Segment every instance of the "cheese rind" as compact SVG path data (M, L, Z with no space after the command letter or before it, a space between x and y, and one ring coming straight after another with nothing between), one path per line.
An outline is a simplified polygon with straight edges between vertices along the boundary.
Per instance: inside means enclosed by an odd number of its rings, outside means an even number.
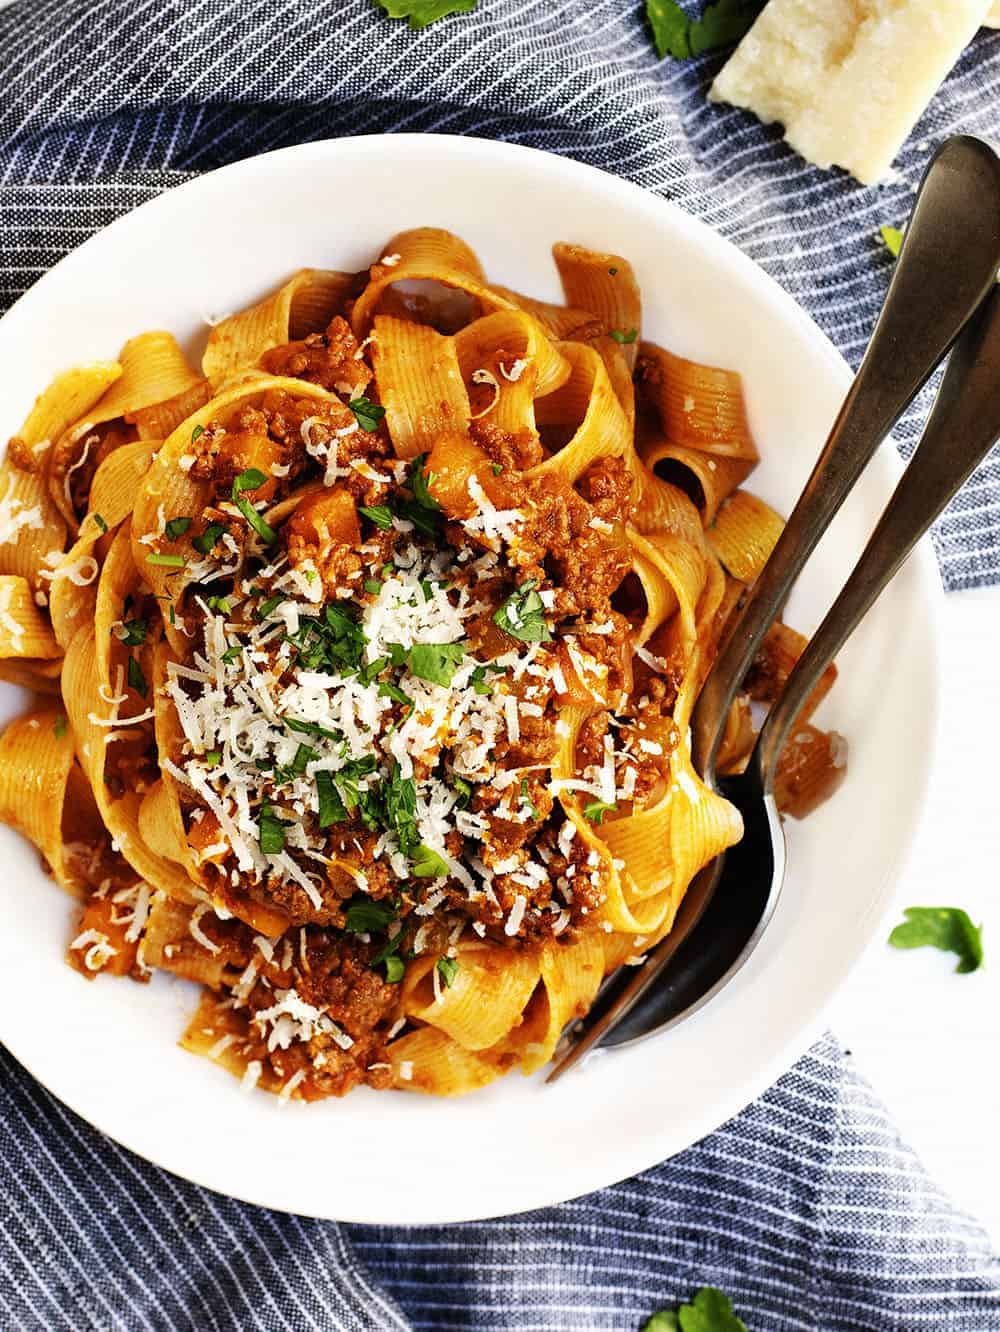
M780 121L785 127L785 139L801 155L821 167L842 166L866 184L875 183L890 170L894 156L967 44L999 0L949 0L947 7L938 0L771 0L713 83L710 98L751 110L764 122Z

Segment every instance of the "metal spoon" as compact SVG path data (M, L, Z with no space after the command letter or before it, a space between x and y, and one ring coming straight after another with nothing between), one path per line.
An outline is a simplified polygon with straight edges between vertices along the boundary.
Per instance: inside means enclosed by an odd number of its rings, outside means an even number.
M715 761L729 708L762 640L807 559L875 451L994 286L1000 262L1000 160L985 143L963 135L945 142L925 171L894 275L865 357L816 466L768 562L750 592L740 618L707 679L691 722L694 762L708 785L717 786ZM547 1081L554 1081L600 1041L617 1044L672 1021L710 993L758 934L775 878L779 887L784 867L784 846L779 824L764 828L758 820L750 820L743 840L729 857L748 874L760 854L765 856L767 888L763 900L742 902L738 920L718 906L686 947L686 942L712 901L722 871L723 857L705 867L690 885L670 934L651 951L643 967L607 982L590 1012L569 1037Z

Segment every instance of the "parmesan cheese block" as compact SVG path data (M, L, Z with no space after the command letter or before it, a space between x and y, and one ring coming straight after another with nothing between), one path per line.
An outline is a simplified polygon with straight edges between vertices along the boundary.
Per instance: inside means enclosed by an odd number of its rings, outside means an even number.
M713 83L711 98L751 110L764 122L783 122L786 140L804 157L822 167L843 166L865 184L875 183L888 172L896 153L966 45L995 8L995 0L815 0L771 0Z

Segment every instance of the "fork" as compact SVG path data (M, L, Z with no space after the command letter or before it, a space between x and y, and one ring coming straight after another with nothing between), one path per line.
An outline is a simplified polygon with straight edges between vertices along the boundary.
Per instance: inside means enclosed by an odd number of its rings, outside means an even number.
M613 1045L676 1021L709 998L749 955L770 919L784 875L784 840L771 791L778 752L808 690L800 694L806 667L811 670L831 631L828 618L807 649L761 733L746 773L736 779L717 779L715 761L730 706L754 656L800 570L878 446L994 288L1000 261L1000 160L986 143L961 135L942 145L925 172L889 291L865 357L810 479L702 690L692 722L693 757L707 784L720 790L744 812L745 834L738 846L702 869L689 887L671 931L629 977L608 981L590 1012L567 1037L547 1081L555 1081L599 1041ZM977 429L942 461L932 457L946 427L959 416L966 378L982 398L986 390L976 357L989 359L995 296L957 349L923 440L903 480L921 463L916 482L901 483L895 494L908 496L906 512L924 523L873 595L872 602L919 538L990 447ZM890 515L899 524L896 495L837 604L849 593L857 597L858 568L870 579L875 541L885 541L884 524ZM944 466L936 490L924 492L920 475ZM632 1011L669 967L669 971L639 1012ZM834 647L810 681L813 685L836 651ZM842 643L872 601L848 623ZM917 505L945 494L934 509ZM720 878L729 891L718 895ZM1000 353L991 364L1000 372Z

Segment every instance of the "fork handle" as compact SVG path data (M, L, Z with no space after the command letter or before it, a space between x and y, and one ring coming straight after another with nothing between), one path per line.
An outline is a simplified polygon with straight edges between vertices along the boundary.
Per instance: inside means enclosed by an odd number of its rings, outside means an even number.
M712 784L716 757L730 706L765 634L778 613L800 571L877 448L947 352L961 330L994 285L1000 261L1000 159L986 143L968 136L955 136L938 150L925 172L888 293L865 356L818 461L770 557L751 590L739 620L721 650L701 692L692 720L692 751L695 768Z
M782 746L802 706L827 667L941 511L1000 438L1000 290L997 286L962 334L953 351L934 406L917 449L849 579L788 677L786 687L762 726L755 756L766 792L771 792Z

